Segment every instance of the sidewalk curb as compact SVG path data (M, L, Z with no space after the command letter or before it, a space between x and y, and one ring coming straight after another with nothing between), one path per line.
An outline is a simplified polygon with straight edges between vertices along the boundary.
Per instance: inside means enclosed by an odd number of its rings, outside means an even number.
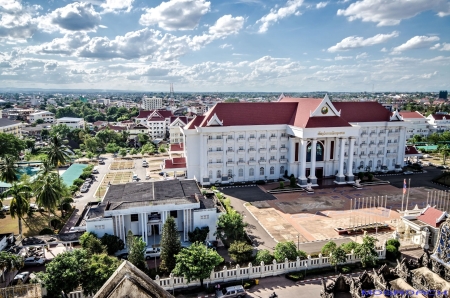
M243 205L244 207L251 215L259 224L270 237L277 243L278 243L280 242L276 240L273 236L261 223L247 207L245 202Z

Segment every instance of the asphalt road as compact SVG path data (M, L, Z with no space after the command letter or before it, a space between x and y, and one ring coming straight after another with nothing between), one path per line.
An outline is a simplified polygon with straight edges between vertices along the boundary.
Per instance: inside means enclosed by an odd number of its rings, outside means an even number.
M432 179L436 178L442 173L442 169L438 169L435 167L424 167L425 173L421 173L410 175L398 174L400 175L375 176L379 179L389 181L391 185L402 189L404 180L405 178L408 184L409 180L411 178L411 187L426 187L439 189L444 190L448 190L448 188L432 183Z

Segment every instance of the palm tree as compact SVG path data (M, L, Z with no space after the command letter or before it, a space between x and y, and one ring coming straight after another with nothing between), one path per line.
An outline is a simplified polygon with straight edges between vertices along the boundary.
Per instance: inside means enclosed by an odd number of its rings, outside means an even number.
M5 156L4 156L3 160L0 164L0 180L9 183L11 183L19 180L18 177L19 172L18 171L15 157L11 155L7 155Z
M443 161L443 165L445 165L446 161L447 158L450 153L450 149L448 145L442 145L444 146L440 147L439 151L442 156Z
M38 173L38 177L41 178L46 176L53 172L54 172L55 168L51 162L47 159L45 159L42 163L40 169L40 170Z
M19 233L20 237L22 238L22 221L23 217L27 214L30 206L31 188L30 186L16 183L13 183L11 187L6 191L2 193L2 197L12 196L13 198L10 204L10 209L11 217L13 218L18 217Z
M35 182L34 190L36 197L36 203L40 206L47 209L48 213L49 221L50 226L50 213L54 211L58 205L62 196L62 191L60 185L59 175L55 173L51 173L42 177Z
M59 178L59 165L65 163L70 160L69 155L69 151L68 147L64 144L63 140L57 135L52 137L51 138L48 147L44 148L43 151L47 156L49 162L56 168L58 175L58 180Z
M0 251L0 269L2 272L3 281L4 279L4 273L8 271L17 270L21 269L24 265L24 261L22 257L9 252L4 251Z

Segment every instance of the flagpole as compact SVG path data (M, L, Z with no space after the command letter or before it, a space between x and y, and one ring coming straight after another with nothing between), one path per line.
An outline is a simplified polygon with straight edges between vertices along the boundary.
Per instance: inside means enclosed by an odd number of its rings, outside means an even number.
M402 196L402 200L401 211L403 212L404 201L404 197L406 192L405 188L406 184L406 179L404 179L403 187L402 194L403 192Z
M411 178L409 178L409 183L407 195L406 208L406 212L408 209L409 196L410 188L410 182Z

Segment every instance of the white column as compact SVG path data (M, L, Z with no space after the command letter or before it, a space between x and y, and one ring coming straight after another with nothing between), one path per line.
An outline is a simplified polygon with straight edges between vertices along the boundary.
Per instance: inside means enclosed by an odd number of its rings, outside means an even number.
M344 165L345 153L345 138L340 138L340 147L339 162L339 166L338 175L336 176L336 180L338 183L342 183L345 182L344 169L343 170Z
M185 209L183 211L183 231L184 241L187 241L186 237L187 235L187 227L186 223L187 219L187 213Z
M315 138L312 140L311 151L311 163L310 174L309 179L310 179L312 184L316 184L317 183L317 179L315 175L316 159L316 151L317 141ZM306 149L305 151L305 156L306 154Z
M397 147L397 158L396 163L401 165L402 168L404 165L404 158L405 152L406 140L405 135L406 137L406 132L404 127L400 127L402 128L399 128L399 133L400 133L398 146Z
M288 170L287 168L289 175L294 172L295 165L294 167L295 159L295 137L291 136L289 139L289 166L290 166ZM281 174L284 175L284 173Z
M145 243L145 235L144 220L145 222L144 217L144 213L141 213L140 219L141 231L142 239Z
M300 185L305 185L305 187L307 182L306 171L306 156L307 142L308 144L307 139L302 139L300 142L301 147L300 150L300 176L299 174Z
M348 155L349 153L347 172L347 176L349 181L353 181L354 176L353 175L353 165L354 149L354 145L355 139L351 137L350 139L349 137L349 150Z

